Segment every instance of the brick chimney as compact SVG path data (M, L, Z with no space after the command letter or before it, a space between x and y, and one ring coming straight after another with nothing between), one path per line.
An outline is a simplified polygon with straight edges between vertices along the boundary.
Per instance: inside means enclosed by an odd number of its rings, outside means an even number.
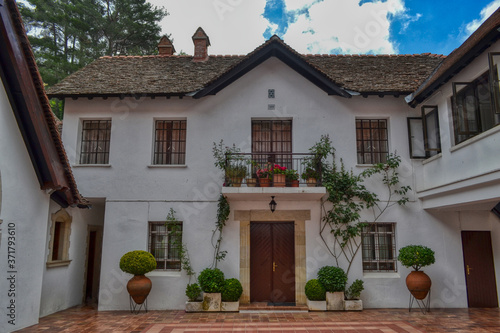
M195 48L193 61L199 62L200 61L204 61L208 60L208 54L207 49L210 44L209 38L201 27L199 27L196 31L192 38Z
M172 55L176 52L174 47L172 43L169 38L165 35L160 39L160 41L158 45L158 49L159 55Z

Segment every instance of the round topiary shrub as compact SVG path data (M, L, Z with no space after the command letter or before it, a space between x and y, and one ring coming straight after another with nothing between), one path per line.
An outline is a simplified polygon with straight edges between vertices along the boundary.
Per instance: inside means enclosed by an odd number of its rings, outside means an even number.
M239 280L235 278L225 279L224 285L221 292L221 297L222 301L227 302L234 302L238 301L243 291L242 286Z
M305 286L305 294L307 298L311 301L324 301L326 298L326 291L322 284L316 279L312 279L308 281L307 282Z
M157 265L156 260L152 254L146 251L138 250L126 253L122 256L120 260L120 269L125 272L135 275L143 275L155 269Z
M194 284L188 284L186 288L186 292L185 293L188 298L189 301L192 302L197 301L201 293L201 289L199 285L196 283L192 283Z
M223 272L216 268L212 269L206 268L199 274L198 281L200 286L203 292L208 293L220 293L224 285L225 280Z
M398 259L404 267L412 267L415 271L419 271L422 267L430 265L435 263L435 255L434 251L427 247L420 245L410 245L403 247L399 251Z
M347 282L347 276L345 272L341 268L332 266L323 266L318 272L318 280L323 286L327 292L339 292L345 290L345 286Z

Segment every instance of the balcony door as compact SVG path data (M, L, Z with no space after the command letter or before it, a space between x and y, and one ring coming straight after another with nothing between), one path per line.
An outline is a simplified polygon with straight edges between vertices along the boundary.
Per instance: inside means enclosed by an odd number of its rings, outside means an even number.
M252 120L252 148L253 160L262 165L268 163L275 163L290 168L292 159L292 120Z

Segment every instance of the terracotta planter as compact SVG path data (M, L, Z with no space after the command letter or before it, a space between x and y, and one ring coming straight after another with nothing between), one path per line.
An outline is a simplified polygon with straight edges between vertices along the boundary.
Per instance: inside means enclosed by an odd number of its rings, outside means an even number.
M291 180L290 183L290 187L299 187L299 180Z
M244 178L238 177L232 177L231 180L231 185L234 187L241 187L242 179Z
M431 278L422 271L413 271L406 277L406 282L408 289L414 297L418 300L423 300L427 295L431 287Z
M308 187L316 187L317 183L317 182L316 178L308 178L306 181Z
M259 178L259 183L260 187L270 187L270 179L268 178Z
M257 183L257 179L255 178L246 178L246 183L247 187L256 187Z
M285 187L286 185L286 176L283 174L275 174L273 177L273 186L276 187Z
M132 298L136 304L143 304L150 292L152 287L152 283L150 279L144 275L136 275L130 279L127 284L127 290Z

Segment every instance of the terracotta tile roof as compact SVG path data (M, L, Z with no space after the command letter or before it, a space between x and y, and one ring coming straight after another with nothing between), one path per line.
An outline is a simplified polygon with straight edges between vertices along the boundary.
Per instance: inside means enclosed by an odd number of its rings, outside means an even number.
M407 100L411 106L415 106L420 103L432 94L437 89L443 85L493 43L500 38L500 32L497 30L500 26L500 7L463 43L463 44L452 52L446 58L435 71L431 74L429 78L423 82L413 94L407 97Z
M193 62L193 56L129 56L103 57L71 75L49 89L48 93L50 97L124 95L132 94L171 95L181 95L193 93L206 87L239 64L251 58L269 44L279 42L295 55L306 62L340 87L362 93L396 92L407 93L414 91L442 60L444 56L431 54L409 55L363 55L351 56L321 55L300 55L275 35L246 56L210 56L206 62Z
M64 192L69 191L68 204L72 205L87 206L89 202L82 197L78 190L65 150L63 146L58 127L56 118L51 109L48 98L46 94L43 82L38 70L30 44L28 40L20 14L15 1L11 0L5 0L6 6L12 19L14 29L19 40L24 57L27 63L40 105L43 112L43 119L45 120L52 142L47 144L53 144L56 150L61 164L63 168L64 176L67 182L69 188L59 190Z

